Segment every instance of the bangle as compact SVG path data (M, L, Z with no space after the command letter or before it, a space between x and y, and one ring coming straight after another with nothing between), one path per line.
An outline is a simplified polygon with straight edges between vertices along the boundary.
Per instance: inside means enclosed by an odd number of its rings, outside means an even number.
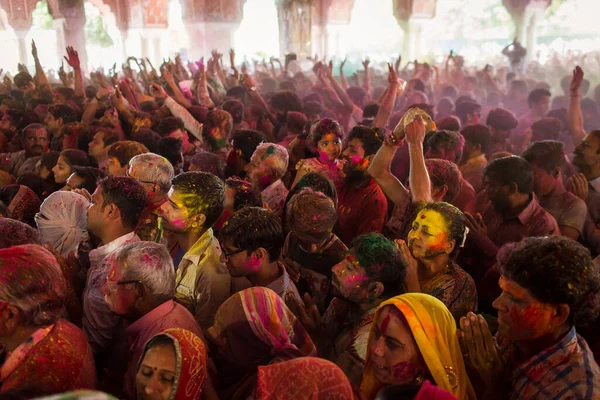
M393 133L389 133L384 140L384 145L391 147L402 147L404 144L405 140L404 138L400 139L398 139Z

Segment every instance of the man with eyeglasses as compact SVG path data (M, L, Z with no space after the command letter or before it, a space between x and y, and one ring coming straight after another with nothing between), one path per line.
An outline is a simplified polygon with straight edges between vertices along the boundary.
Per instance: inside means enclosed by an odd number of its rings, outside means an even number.
M152 337L169 328L181 328L192 332L199 337L203 338L202 330L192 314L183 306L174 301L175 291L175 272L172 260L166 247L152 242L137 242L127 244L117 250L102 289L106 302L112 312L124 318L129 324L126 330L128 347L127 362L121 365L127 366L123 383L124 393L120 398L137 398L135 382L138 363L143 354L144 346Z
M148 196L148 203L140 218L136 231L141 240L161 242L162 238L162 229L159 223L159 208L167 201L168 193L171 187L171 182L174 176L174 169L170 162L165 158L153 153L145 153L133 157L129 163L129 168L126 172L126 175L136 180L145 190Z
M283 231L280 220L270 211L257 207L245 207L232 215L220 230L219 237L222 252L220 260L226 263L229 273L233 277L246 277L253 286L262 286L271 289L281 297L292 311L304 304L294 283L289 276L283 264L279 260L284 241Z
M50 138L47 130L42 124L30 124L23 129L20 134L21 143L23 150L15 152L0 154L0 169L7 171L18 178L23 175L29 173L36 173L36 165L40 159L43 153L48 152Z

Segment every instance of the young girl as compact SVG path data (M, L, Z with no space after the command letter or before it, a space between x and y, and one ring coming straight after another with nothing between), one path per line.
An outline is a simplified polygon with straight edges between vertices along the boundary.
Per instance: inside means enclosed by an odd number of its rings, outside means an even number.
M335 184L336 188L341 186L344 178L343 169L343 163L339 158L342 151L342 145L343 131L339 124L334 120L327 118L323 118L313 126L308 138L309 144L313 151L317 153L319 157L300 160L296 166L297 172L296 176L292 185L292 189L302 177L308 173L313 172L321 173L329 178Z
M89 160L86 153L80 150L70 149L62 151L56 165L52 169L56 183L65 184L67 180L73 171L73 166L89 166Z

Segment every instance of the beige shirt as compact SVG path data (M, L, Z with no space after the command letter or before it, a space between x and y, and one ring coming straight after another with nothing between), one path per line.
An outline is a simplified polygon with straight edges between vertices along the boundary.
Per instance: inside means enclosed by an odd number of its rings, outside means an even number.
M208 229L188 251L183 257L177 269L176 282L176 291L175 300L186 307L195 317L202 329L206 330L213 325L214 316L219 307L231 294L231 279L226 265L220 262L221 249L213 233L212 229Z

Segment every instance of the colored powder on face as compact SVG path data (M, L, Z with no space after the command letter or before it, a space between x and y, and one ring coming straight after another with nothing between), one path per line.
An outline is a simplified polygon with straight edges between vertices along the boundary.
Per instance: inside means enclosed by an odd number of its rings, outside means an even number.
M383 320L381 326L381 333L385 335L387 333L387 329L389 325L391 317L390 317L389 313L388 313Z
M404 361L394 365L392 368L392 374L394 381L398 383L411 381L415 377L417 373L417 369L415 365L409 362Z
M253 256L247 260L245 266L250 272L257 273L260 268L261 264L261 260L259 257Z

